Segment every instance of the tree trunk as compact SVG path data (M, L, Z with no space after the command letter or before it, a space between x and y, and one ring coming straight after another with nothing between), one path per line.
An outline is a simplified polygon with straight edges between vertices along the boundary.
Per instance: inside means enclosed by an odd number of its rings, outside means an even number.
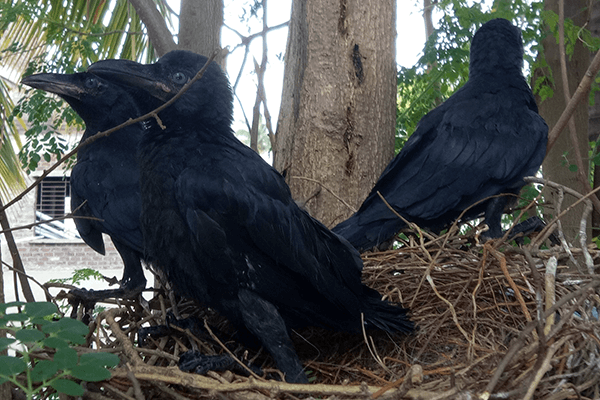
M151 0L129 0L147 29L149 38L156 52L157 56L161 57L168 52L177 49L183 49L209 56L216 50L220 50L220 33L223 22L223 0L205 0L201 1L191 0L181 0L180 4L178 44L173 40L173 35L169 30L165 19L160 13L155 2ZM224 54L217 55L216 61L223 63Z
M191 0L181 0L180 17L179 48L192 51L209 57L216 50L220 50L220 31L223 24L223 0L205 0L201 1Z
M596 92L594 98L595 100L593 105L588 108L589 116L589 141L598 141L600 137L600 92ZM594 2L592 5L589 29L594 37L600 38L600 2ZM600 213L594 211L592 218L592 236L595 237L600 235ZM596 164L594 167L594 177L593 188L600 186L600 165ZM591 57L592 59L595 54L592 54Z
M293 4L289 31L281 109L278 122L274 155L274 166L285 175L295 200L305 201L305 207L313 216L329 226L339 223L351 214L352 210L336 197L331 192L356 209L364 199L393 155L394 146L396 101L395 32L395 0L389 0L296 0Z
M167 26L164 18L158 10L153 0L129 0L139 17L147 28L149 39L155 49L156 55L160 57L170 51L175 49L177 45L176 45L172 35Z
M576 165L574 144L570 138L569 131L565 130L561 135L555 145L547 155L543 165L543 170L545 178L571 188L579 192L583 192L582 182L577 179L577 173L569 169L569 165ZM539 104L540 112L550 128L555 125L566 106L561 75L559 46L554 36L550 32L544 39L542 43L546 60L551 71L536 71L536 77L540 74L551 74L554 80L554 95ZM590 60L590 53L580 41L576 42L573 54L567 56L567 66L569 90L573 93L587 70ZM583 174L588 177L588 115L587 104L581 104L575 112L574 117L579 150L583 156L584 169ZM576 244L578 235L582 212L582 206L578 206L561 219L564 233L568 242ZM570 18L578 26L584 26L588 21L587 0L572 0L565 2L565 18ZM558 13L558 0L546 0L545 8ZM561 210L565 210L575 200L565 195L565 200L561 206ZM556 209L547 206L546 212L556 216Z

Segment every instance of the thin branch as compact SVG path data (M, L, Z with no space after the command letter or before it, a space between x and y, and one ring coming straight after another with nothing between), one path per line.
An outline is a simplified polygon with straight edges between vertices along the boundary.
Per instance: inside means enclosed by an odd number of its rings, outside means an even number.
M559 19L558 23L559 35L559 55L563 92L566 105L570 102L571 99L568 78L565 49L564 26L564 0L559 0ZM576 125L573 117L568 118L569 134L570 140L574 150L575 162L577 166L577 178L583 186L584 195L592 190L587 175L583 173L586 169L584 165L577 135ZM600 200L596 196L592 196L591 199L597 211L600 212Z
M157 54L161 56L172 50L176 49L177 46L173 39L173 35L167 27L165 19L160 13L153 0L129 0L139 17L147 28L149 38Z
M331 194L343 204L351 211L354 213L357 211L355 208L350 205L345 201L338 195L329 188L319 181L311 178L300 176L290 176L290 178L295 179L300 179L316 183L319 185Z
M589 67L568 104L559 119L550 132L548 136L547 155L551 149L555 144L559 136L567 124L569 120L574 113L577 107L583 100L587 98L591 85L600 70L600 51L596 53L596 54Z
M224 27L230 30L234 33L240 37L241 43L237 45L233 48L231 52L235 51L238 48L242 46L247 46L255 39L262 36L262 35L270 32L276 30L280 29L289 25L289 21L270 27L263 27L263 31L259 32L246 36L243 35L236 30L232 28L226 24L223 24Z
M10 225L5 207L1 207L0 210L0 224L4 233L11 256L13 261L13 265L16 272L19 272L18 276L24 296L27 302L34 302L35 300L25 272L25 269L13 235L10 231ZM2 205L2 201L0 199L0 206ZM16 289L14 293L19 293ZM15 287L16 285L16 278L15 280Z

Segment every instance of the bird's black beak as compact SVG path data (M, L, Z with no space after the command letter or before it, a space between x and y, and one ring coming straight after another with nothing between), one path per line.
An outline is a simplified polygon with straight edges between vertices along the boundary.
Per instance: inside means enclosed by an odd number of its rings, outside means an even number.
M88 68L88 72L123 86L127 86L142 89L152 96L164 102L168 101L180 90L173 85L158 78L153 73L155 68L155 64L142 64L128 60L102 60L93 64Z
M72 75L62 74L43 73L41 74L36 74L25 77L22 79L21 83L37 89L63 96L79 99L84 92L84 89L74 81Z

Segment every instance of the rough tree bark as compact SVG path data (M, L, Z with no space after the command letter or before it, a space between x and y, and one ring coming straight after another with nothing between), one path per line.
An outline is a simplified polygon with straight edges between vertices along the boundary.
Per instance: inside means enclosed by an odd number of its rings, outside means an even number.
M550 128L555 125L566 105L561 74L559 46L554 36L550 32L542 42L544 52L550 71L536 71L534 77L540 74L551 75L554 81L553 87L554 95L539 104L540 113ZM565 130L561 135L555 145L547 155L542 167L545 178L582 192L582 185L577 177L577 173L570 170L567 166L577 164L574 157L575 148L570 138L569 132ZM590 63L590 53L580 41L578 41L571 56L567 57L568 83L572 95L585 73ZM587 177L588 153L588 112L586 104L581 104L574 115L579 149L584 158L584 173ZM565 17L572 19L577 26L584 26L588 21L589 17L588 0L571 0L565 2ZM582 207L578 207L561 219L564 232L567 239L570 243L576 243L582 211ZM558 0L546 0L545 8L558 13ZM562 211L572 203L573 199L566 197L562 205ZM555 216L557 211L550 206L545 210Z
M395 61L395 0L298 0L293 3L288 40L282 100L274 149L274 166L284 174L296 200L305 202L304 206L311 214L329 227L350 216L352 210L330 192L333 192L355 209L359 206L393 155L395 127L396 70Z
M179 48L192 51L202 55L210 56L215 49L220 49L220 31L223 24L223 0L207 0L199 1L181 0L180 19ZM206 33L211 31L211 35Z
M588 110L589 114L589 141L598 141L600 137L600 92L595 92L595 101L593 105L589 106ZM600 2L593 2L592 4L591 15L589 24L589 28L593 36L600 38ZM592 218L592 236L595 237L600 235L600 213L594 211ZM593 188L600 186L600 165L595 165L594 172L594 177ZM595 53L590 56L593 57Z
M178 44L174 41L173 35L169 30L166 22L158 10L156 3L152 0L129 0L147 29L150 41L159 57L172 50L179 49L184 49L208 56L214 51L220 48L220 31L223 24L223 0L205 0L201 1L191 0L181 0L180 7L180 20L178 38ZM217 61L221 62L223 56L219 56Z

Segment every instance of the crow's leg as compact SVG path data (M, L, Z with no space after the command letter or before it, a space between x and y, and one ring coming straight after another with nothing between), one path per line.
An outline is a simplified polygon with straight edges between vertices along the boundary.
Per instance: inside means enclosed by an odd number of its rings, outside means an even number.
M115 247L123 259L124 265L123 279L121 280L119 289L93 290L89 289L74 289L69 292L82 303L87 305L110 298L124 298L129 299L136 298L144 289L146 285L146 280L140 258L142 254L126 246L115 240L113 240Z
M483 236L485 237L493 239L502 237L503 234L501 226L501 221L502 215L508 202L509 198L508 196L498 196L500 197L495 197L489 200L486 206L485 215L485 221L489 228L489 231Z
M267 349L274 359L278 368L284 373L288 382L303 383L308 383L308 381L290 338L284 321L274 305L263 299L252 291L241 289L238 294L241 317L246 327L255 337L259 339L262 345Z

